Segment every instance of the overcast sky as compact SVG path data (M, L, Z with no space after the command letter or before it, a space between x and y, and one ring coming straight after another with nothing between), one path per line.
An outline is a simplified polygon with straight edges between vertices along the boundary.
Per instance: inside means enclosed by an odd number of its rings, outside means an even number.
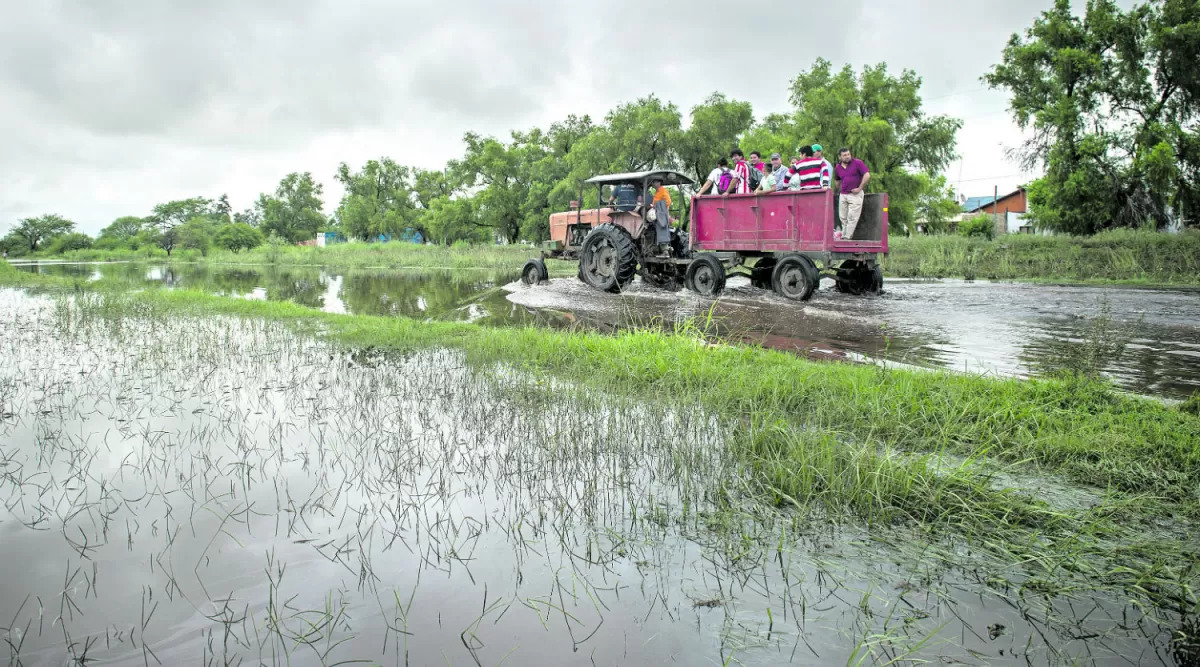
M968 196L1012 188L1027 177L1004 157L1004 148L1020 142L1002 93L985 90L978 78L997 61L1010 34L1024 29L1052 0L840 0L829 3L793 2L525 2L514 6L493 0L447 2L274 0L0 0L0 233L25 216L58 212L93 234L119 215L146 215L155 203L182 197L228 195L238 211L290 171L310 171L325 184L326 212L333 212L341 193L331 175L341 160L355 165L385 155L405 164L434 168L461 154L464 131L504 136L509 129L544 126L573 112L600 118L614 105L653 93L686 111L715 90L753 103L756 117L786 109L788 83L819 56L857 67L885 60L894 72L909 67L923 76L926 110L963 118L958 161L946 174Z

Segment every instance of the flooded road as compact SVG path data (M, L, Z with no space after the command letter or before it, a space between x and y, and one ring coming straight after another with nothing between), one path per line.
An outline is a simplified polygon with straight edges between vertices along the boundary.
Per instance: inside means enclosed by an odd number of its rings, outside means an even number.
M847 359L876 358L901 363L1007 376L1027 376L1094 366L1130 392L1182 400L1200 389L1200 290L1062 286L956 281L917 282L888 281L884 295L873 299L836 294L827 280L809 303L799 304L751 287L746 279L734 278L722 298L716 302L685 292L670 293L636 283L621 296L595 292L574 278L560 278L530 289L516 282L517 275L467 271L349 271L251 266L104 264L19 264L25 270L89 280L101 278L193 288L248 298L291 301L325 311L478 322L493 325L533 325L563 328L582 327L611 331L630 326L674 326L691 321L710 331L817 358Z

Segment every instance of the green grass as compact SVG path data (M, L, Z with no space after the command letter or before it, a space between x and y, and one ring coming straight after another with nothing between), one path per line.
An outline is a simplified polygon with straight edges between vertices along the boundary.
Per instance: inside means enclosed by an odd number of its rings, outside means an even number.
M915 278L959 278L1001 280L1030 280L1076 282L1115 282L1135 284L1200 285L1200 231L1190 231L1180 234L1167 234L1144 231L1116 230L1091 237L1007 235L992 241L950 235L898 237L889 240L889 253L884 263L885 274L892 277Z
M169 257L160 248L144 248L137 250L78 250L59 255L35 255L32 259L75 261L137 261L154 260L231 265L242 264L274 264L286 266L326 266L352 269L379 268L393 269L406 268L475 269L519 271L526 260L539 255L537 248L522 246L461 246L453 247L390 242L386 243L347 243L323 247L285 246L275 248L265 245L255 249L237 253L221 250L212 250L205 256L194 250L177 250ZM552 275L574 275L577 269L576 264L551 260L546 264Z

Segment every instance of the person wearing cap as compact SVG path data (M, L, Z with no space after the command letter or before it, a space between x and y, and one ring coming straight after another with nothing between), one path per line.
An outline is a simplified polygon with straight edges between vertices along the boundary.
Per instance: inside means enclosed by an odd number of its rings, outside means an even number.
M812 149L814 153L814 158L821 161L822 164L820 172L820 183L822 188L831 188L833 177L833 168L829 161L823 157L823 147L819 144L813 144Z
M774 187L775 191L785 191L788 187L788 182L790 174L787 166L783 160L780 153L776 152L770 156L770 162L772 167Z

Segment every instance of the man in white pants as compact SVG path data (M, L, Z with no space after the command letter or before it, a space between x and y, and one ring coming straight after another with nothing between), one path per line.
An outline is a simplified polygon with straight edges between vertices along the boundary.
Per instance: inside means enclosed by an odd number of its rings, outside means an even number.
M842 148L839 152L838 163L834 168L836 178L840 183L840 191L839 214L843 225L842 240L851 240L861 215L866 187L870 179L870 173L865 163L853 157L849 148Z

